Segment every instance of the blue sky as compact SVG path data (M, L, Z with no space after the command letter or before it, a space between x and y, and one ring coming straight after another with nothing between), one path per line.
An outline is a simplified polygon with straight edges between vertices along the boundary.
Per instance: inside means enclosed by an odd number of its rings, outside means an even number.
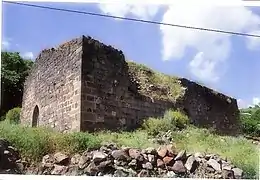
M165 73L185 77L197 81L226 94L239 99L240 107L259 102L260 94L260 81L255 78L260 76L260 38L251 39L244 37L229 36L221 34L209 32L198 32L198 31L127 21L54 11L9 4L3 4L2 49L13 51L19 51L23 56L35 58L42 49L56 46L73 38L83 35L89 35L105 43L122 50L128 60L132 60L136 62L145 64L154 69ZM255 34L260 34L260 8L248 8L244 7L230 8L220 8L214 7L205 9L197 7L178 7L151 5L146 5L140 6L123 4L119 5L89 4L69 3L36 3L41 5L85 11L127 17L138 18L176 24L188 25L209 28L243 32Z

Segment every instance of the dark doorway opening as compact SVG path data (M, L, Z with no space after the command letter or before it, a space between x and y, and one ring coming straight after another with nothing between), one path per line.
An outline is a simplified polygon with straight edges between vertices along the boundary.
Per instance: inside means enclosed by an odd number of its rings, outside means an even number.
M32 127L36 127L38 125L39 113L39 109L37 105L36 105L33 112L32 123Z

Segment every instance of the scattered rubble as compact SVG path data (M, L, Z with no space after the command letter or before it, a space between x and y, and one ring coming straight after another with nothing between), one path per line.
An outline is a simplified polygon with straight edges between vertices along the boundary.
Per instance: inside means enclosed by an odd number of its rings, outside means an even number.
M119 148L113 144L103 145L100 149L93 151L86 151L81 154L77 154L70 156L60 152L53 154L46 155L42 158L42 162L37 165L26 165L21 159L18 152L5 140L0 140L0 167L1 173L24 174L58 175L74 175L99 176L122 177L165 177L172 178L176 177L195 178L212 178L239 179L243 178L243 171L237 167L234 166L217 155L201 153L188 154L185 150L178 152L177 153L175 147L169 145L162 146L156 150L153 148L142 149L130 148Z

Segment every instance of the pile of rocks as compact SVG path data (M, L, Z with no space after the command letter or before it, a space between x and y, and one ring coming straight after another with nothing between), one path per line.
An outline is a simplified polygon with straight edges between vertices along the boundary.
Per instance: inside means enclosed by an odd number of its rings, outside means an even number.
M92 151L86 151L81 154L77 154L70 156L59 152L54 154L45 155L43 158L41 163L36 165L26 166L19 166L20 172L24 174L60 175L74 175L101 176L124 177L170 177L203 178L243 178L243 171L236 167L226 160L222 159L218 156L213 154L209 155L201 153L189 154L184 150L177 153L174 147L169 145L161 147L157 149L151 148L144 149L126 148L118 148L113 144L109 144L101 147L100 149ZM1 155L1 162L2 160L2 153ZM9 167L4 167L8 169Z
M21 158L18 151L13 147L11 146L9 142L3 139L0 139L0 173L3 174L17 174L21 173L20 171L19 164L20 166L19 161Z

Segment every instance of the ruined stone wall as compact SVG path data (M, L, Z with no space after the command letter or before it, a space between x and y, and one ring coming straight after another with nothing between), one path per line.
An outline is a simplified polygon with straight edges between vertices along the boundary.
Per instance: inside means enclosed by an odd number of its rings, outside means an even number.
M82 130L90 130L107 128L113 130L121 128L132 129L140 125L140 122L147 117L159 117L163 115L166 109L175 106L172 103L155 100L138 94L137 89L137 85L132 81L128 71L128 67L122 52L115 49L110 46L107 46L97 41L90 38L85 38L83 47L82 78Z
M112 130L121 129L135 129L148 117L161 117L169 109L174 109L178 108L186 112L195 125L208 127L212 127L224 132L231 133L236 132L238 127L238 109L236 100L201 86L185 79L180 79L182 86L186 88L184 96L175 102L156 99L151 98L148 94L139 94L140 82L135 81L126 62L122 51L117 50L110 46L105 45L89 37L83 36L62 45L55 49L44 50L37 59L34 69L26 81L23 99L21 118L23 124L33 125L33 113L36 106L39 106L39 112L38 125L46 125L54 128L60 131L91 131L99 129L108 129Z
M236 99L232 98L208 88L197 84L186 79L181 79L181 83L187 89L183 100L183 106L186 112L189 116L192 123L197 126L210 127L216 129L220 132L231 134L235 134L239 132L239 124L238 122L239 112Z
M42 51L36 60L35 65L31 73L25 83L22 107L21 118L22 123L32 126L32 125L47 126L54 128L60 131L74 130L79 132L80 128L80 105L81 83L81 78L82 38L78 38L62 45L55 49L54 48ZM34 124L33 122L33 113L37 105L40 113L37 119L37 114L36 112Z
M145 118L150 117L161 117L165 111L171 108L178 108L186 112L196 125L207 127L212 127L228 133L237 131L238 110L236 100L216 93L208 88L200 86L187 80L183 79L181 81L186 90L184 97L176 102L163 101L150 98L138 93L138 85L132 81L123 53L111 47L90 38L85 38L83 45L82 80L82 84L81 131L106 128L111 129L125 128L130 129L138 127Z

